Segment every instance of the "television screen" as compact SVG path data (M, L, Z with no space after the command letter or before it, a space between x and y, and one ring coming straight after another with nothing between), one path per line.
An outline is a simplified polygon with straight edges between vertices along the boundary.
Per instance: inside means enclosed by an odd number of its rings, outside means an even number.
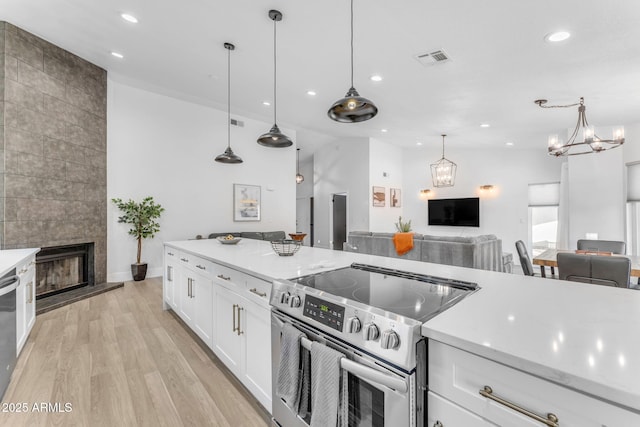
M475 227L479 227L479 198L459 198L455 199L432 199L428 200L428 225L460 226Z

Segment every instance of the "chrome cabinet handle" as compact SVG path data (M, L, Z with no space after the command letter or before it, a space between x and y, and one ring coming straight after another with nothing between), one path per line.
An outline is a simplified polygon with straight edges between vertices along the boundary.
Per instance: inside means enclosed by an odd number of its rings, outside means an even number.
M267 295L266 293L258 291L257 288L251 288L253 289L249 289L249 291L261 297L266 297Z
M172 282L173 282L173 267L171 266L167 266L167 281Z
M236 332L238 328L236 326L236 309L238 306L237 304L233 304L232 318L233 320L233 327L232 331L235 332Z
M192 286L193 280L190 278L188 278L188 297L192 298Z
M552 413L548 413L546 418L534 413L515 404L497 396L493 394L493 389L489 386L485 385L483 389L479 390L479 394L483 396L507 407L513 410L531 418L550 427L559 427L559 420L557 416Z
M191 298L195 298L194 287L193 285L195 281L196 280L192 278L191 281Z
M240 318L241 313L240 312L245 309L237 304L238 321L237 332L238 337L244 333L241 329L241 316Z
M188 259L184 258L180 258L181 261L188 263L190 261Z
M202 270L206 270L206 267L202 266L198 264L197 266L196 264L196 267Z
M218 276L217 274L217 277L223 280L229 281L232 279L228 276L224 276L223 274L219 274Z
M27 285L29 288L29 300L26 302L28 303L32 303L33 301L33 281L30 281Z

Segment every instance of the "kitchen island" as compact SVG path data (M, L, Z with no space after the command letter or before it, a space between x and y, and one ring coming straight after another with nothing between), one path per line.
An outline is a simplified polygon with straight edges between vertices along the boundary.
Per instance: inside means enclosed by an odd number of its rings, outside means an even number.
M541 425L528 417L489 399L494 396L503 397L550 420L548 425L554 425L549 413L559 418L559 425L640 425L640 340L634 339L640 323L640 292L450 266L305 247L292 257L278 257L267 242L244 239L237 245L223 245L213 239L165 243L165 307L180 311L180 299L168 294L167 281L177 263L192 264L191 271L203 273L208 268L214 270L212 278L201 279L224 288L221 293L236 311L241 304L230 298L228 290L254 305L254 329L260 330L259 323L268 319L268 304L269 282L274 279L287 279L347 266L355 262L474 282L482 288L424 324L421 331L429 340L429 426L440 420L443 425L490 425L487 420L500 425ZM187 277L183 294L191 300L198 296L198 278ZM217 335L216 312L228 310L222 305L213 311L211 344L217 354L227 355L223 349L215 350ZM485 378L471 378L478 372L494 376L491 384L473 385L474 381L485 381ZM262 353L245 352L245 359L266 358L264 348ZM168 251L188 261L167 261ZM269 410L270 392L260 402ZM230 287L236 273L243 276L236 281L242 285ZM227 312L223 318L236 318L236 313ZM265 394L269 387L263 381L261 388ZM245 326L233 325L236 333ZM474 390L464 389L468 382ZM212 263L208 266L196 259Z

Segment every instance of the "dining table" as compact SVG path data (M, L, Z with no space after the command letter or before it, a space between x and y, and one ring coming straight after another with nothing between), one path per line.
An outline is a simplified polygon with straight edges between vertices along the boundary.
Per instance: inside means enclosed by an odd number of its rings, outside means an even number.
M557 254L562 252L567 253L576 253L579 251L573 250L552 249L548 249L538 255L533 257L532 264L540 266L541 270L541 276L546 278L545 267L557 268ZM586 251L580 251L580 252L594 256L623 256L629 258L631 262L631 268L630 275L636 277L640 277L640 256L635 256L616 254L599 255L596 253L591 254Z

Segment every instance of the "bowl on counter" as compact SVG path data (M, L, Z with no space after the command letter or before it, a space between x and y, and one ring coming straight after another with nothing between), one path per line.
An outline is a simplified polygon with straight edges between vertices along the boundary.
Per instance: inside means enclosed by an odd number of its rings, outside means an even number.
M281 240L271 241L271 245L273 250L280 256L291 256L295 254L299 249L301 245L300 241L286 239Z
M239 237L232 236L229 238L230 236L220 236L216 238L221 244L232 245L236 244L242 239Z

